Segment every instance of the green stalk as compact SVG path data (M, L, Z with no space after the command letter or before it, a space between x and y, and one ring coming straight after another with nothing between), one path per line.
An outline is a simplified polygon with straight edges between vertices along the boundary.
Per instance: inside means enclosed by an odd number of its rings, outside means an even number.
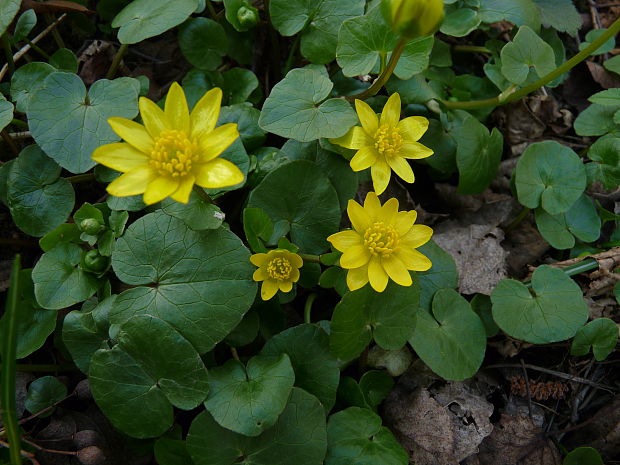
M204 191L204 189L196 185L194 185L193 190L206 204L214 204L214 202L212 198Z
M7 63L8 67L8 72L12 75L15 69L15 65L12 51L9 39L7 34L3 34L0 39L4 50Z
M308 324L311 323L311 312L313 303L317 296L317 293L313 293L308 296L308 297L305 303L304 312L304 323Z
M10 445L9 450L10 461L11 465L21 465L21 448L16 409L15 393L16 351L17 306L19 285L19 277L21 261L19 253L15 258L13 263L6 307L7 324L2 335L2 357L3 363L0 369L0 388L1 394L2 416L7 438Z
M285 65L283 73L285 75L291 70L295 56L299 46L300 42L301 34L297 34L290 48L289 53Z
M322 263L320 261L320 257L319 255L305 254L299 253L298 255L301 257L304 262L318 263Z
M217 13L211 1L210 0L206 0L206 5L210 15L213 20L217 21Z
M579 274L597 269L599 265L597 260L593 258L587 258L587 259L569 266L562 268L558 268L561 270L568 276L574 276ZM531 281L528 280L523 283L528 287L531 287Z
M73 184L90 181L95 179L95 177L94 173L83 173L85 174L76 175L65 178L65 179Z
M364 100L377 94L388 80L392 74L408 41L407 39L401 37L393 51L389 61L385 69L368 89L358 94L345 97L348 102L353 102L357 99Z
M128 44L122 44L117 51L115 55L108 71L105 78L111 80L116 76L117 70L119 66L122 59L126 53L128 49Z
M454 52L468 52L473 53L492 54L491 50L486 47L482 46L466 45L456 45L452 47L452 48Z
M496 106L505 104L519 99L542 87L559 76L569 71L578 64L587 58L608 40L616 35L620 30L620 17L600 36L585 48L551 72L542 77L533 83L514 92L504 92L496 97L482 100L466 101L462 102L444 101L440 101L444 106L450 109L473 109L490 106Z

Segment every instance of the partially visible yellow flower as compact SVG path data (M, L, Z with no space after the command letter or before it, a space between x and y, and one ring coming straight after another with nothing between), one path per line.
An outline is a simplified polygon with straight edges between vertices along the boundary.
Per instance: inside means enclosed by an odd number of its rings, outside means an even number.
M303 260L299 255L284 249L271 250L267 253L258 253L251 256L250 262L259 268L253 273L253 279L258 282L263 281L261 289L261 298L264 300L270 300L278 291L287 292L291 291L293 283L298 282L300 275L299 269L303 264Z
M218 88L211 89L199 100L190 114L184 92L179 84L173 83L167 96L164 110L148 99L141 97L139 101L140 112L144 125L125 118L115 117L107 119L110 126L125 142L103 145L93 152L92 157L96 162L124 173L107 186L108 193L119 197L143 194L144 203L148 205L158 202L169 196L178 202L187 203L194 184L207 188L221 188L235 185L244 181L244 175L235 164L217 157L239 137L237 124L229 123L216 128L223 92Z
M443 0L382 0L381 6L384 17L393 30L397 33L409 39L428 36L432 34L438 30L444 18L444 4Z
M347 212L354 230L341 231L326 238L335 248L343 253L340 259L340 266L348 271L346 280L349 290L356 290L369 283L376 292L384 291L390 278L401 286L409 286L413 283L409 271L427 271L432 265L431 261L424 255L415 249L429 241L433 233L429 226L414 224L417 217L417 211L398 211L399 205L397 199L391 198L382 206L375 192L368 192L363 207L353 200L349 200Z
M390 96L379 118L368 104L360 100L355 100L356 111L362 126L354 126L342 137L335 139L330 139L332 143L357 151L349 164L354 171L360 171L370 167L374 189L377 194L384 192L389 182L392 170L401 178L409 183L413 183L415 178L407 159L418 159L425 158L433 154L432 150L418 142L428 128L429 123L426 118L419 116L413 116L400 120L401 102L399 94L395 93Z

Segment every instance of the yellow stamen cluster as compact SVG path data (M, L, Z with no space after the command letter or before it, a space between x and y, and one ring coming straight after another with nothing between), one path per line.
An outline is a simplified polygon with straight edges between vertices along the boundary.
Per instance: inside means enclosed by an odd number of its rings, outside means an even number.
M157 170L161 176L182 177L190 173L192 169L192 164L198 160L198 153L199 149L196 143L190 140L185 132L177 130L167 130L162 132L155 140L154 147L150 155L150 165Z
M403 139L398 128L384 124L379 127L376 132L374 137L375 141L375 147L379 153L387 157L392 156L400 152L403 143Z
M391 225L387 225L380 221L374 223L364 234L364 244L373 255L379 255L385 257L389 257L390 255L398 250L399 240L399 236L396 230Z
M292 269L290 262L286 258L278 257L273 259L268 263L267 268L267 272L270 277L277 280L285 280L289 279Z

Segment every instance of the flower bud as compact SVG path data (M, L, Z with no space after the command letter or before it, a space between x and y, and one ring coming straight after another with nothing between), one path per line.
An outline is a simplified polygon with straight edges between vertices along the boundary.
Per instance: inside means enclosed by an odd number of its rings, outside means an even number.
M83 254L81 264L83 269L94 273L98 273L104 271L107 267L109 263L109 259L106 257L100 255L98 250L89 250Z
M440 27L444 17L444 7L443 0L382 0L381 7L384 18L395 32L407 39L411 39L428 36L434 34Z
M87 218L82 220L79 224L79 229L83 232L90 235L97 235L105 227L94 218Z
M241 6L237 11L237 18L241 26L245 29L249 29L255 26L259 19L258 10L255 8L247 6Z

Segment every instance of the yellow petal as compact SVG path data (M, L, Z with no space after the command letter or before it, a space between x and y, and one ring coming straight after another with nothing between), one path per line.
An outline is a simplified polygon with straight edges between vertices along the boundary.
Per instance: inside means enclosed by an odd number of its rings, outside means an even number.
M399 154L401 157L409 159L420 159L428 157L434 153L431 149L418 142L404 142L401 147Z
M368 214L363 208L360 204L353 200L348 200L347 213L350 220L354 229L359 233L363 234L372 224L371 219Z
M148 166L149 159L145 154L126 143L115 143L103 145L97 148L92 155L92 159L98 163L118 171L127 172L139 167Z
M260 267L266 265L269 260L269 255L265 253L257 253L250 256L250 262L256 266Z
M391 174L391 170L388 164L382 161L372 165L371 170L371 174L373 185L374 190L378 195L384 192L387 187L388 186Z
M204 135L198 139L198 143L201 149L201 162L207 162L214 159L227 149L240 135L236 123L227 123Z
M184 203L188 203L191 192L195 181L195 177L190 174L180 180L179 186L175 192L171 195L172 199L178 202Z
M169 121L173 128L189 134L190 128L190 118L189 111L184 91L178 83L173 82L167 95L165 105L165 113Z
M264 281L261 287L261 298L266 301L271 299L277 292L279 288L277 281L269 279Z
M263 281L269 279L269 277L267 273L266 268L262 267L264 268L259 268L254 271L253 276L253 280L259 282L259 281Z
M401 241L407 247L412 248L416 248L428 242L433 234L433 230L429 227L425 225L413 225L409 231L404 235L402 236Z
M429 122L427 118L419 116L413 116L402 119L398 124L397 127L400 131L400 133L405 141L413 142L419 140L422 136L427 130L429 125Z
M291 282L296 282L299 280L300 276L300 272L298 268L293 268L291 271L289 278Z
M366 132L362 127L358 126L354 126L344 135L338 138L330 139L331 143L350 149L361 149L362 147L373 146L374 141Z
M148 167L138 167L120 176L110 183L107 188L107 192L118 197L123 197L144 193L149 183L156 177L156 172Z
M409 272L402 261L395 256L391 256L388 258L382 258L381 263L384 269L387 273L390 278L398 284L404 286L410 286L412 282L411 276Z
M113 131L124 140L140 151L148 154L152 151L154 142L152 138L144 126L131 120L119 117L112 117L107 120Z
M430 260L424 255L420 252L412 248L406 247L400 247L396 255L403 263L407 269L415 271L426 271L431 268L432 264Z
M381 207L381 220L388 224L393 224L398 214L399 204L398 200L395 198L391 198Z
M377 115L367 103L361 100L355 99L355 105L357 114L362 126L369 136L374 136L378 128L378 119Z
M227 160L218 158L208 162L200 167L196 176L196 184L206 188L220 188L232 186L239 184L244 181L244 176L237 166Z
M389 125L391 127L396 127L398 123L400 118L401 108L401 101L400 97L398 93L395 93L390 96L383 109L381 115L380 122L381 126L385 125Z
M144 193L143 200L146 205L150 205L158 202L169 196L177 190L179 186L179 180L177 179L160 176L149 183Z
M350 161L350 165L353 171L360 171L366 169L370 167L377 162L378 158L378 152L374 146L369 146L359 149Z
M292 266L296 268L300 268L303 264L303 261L301 257L297 254L288 251L284 251L284 257L289 261Z
M387 274L381 265L380 259L376 257L373 257L368 266L368 275L369 281L373 289L378 292L383 292L387 286L388 280L388 276Z
M292 289L293 284L291 281L285 280L287 281L279 281L279 289L283 292L290 292Z
M403 241L406 234L410 231L414 224L417 217L417 213L414 209L410 211L402 211L397 213L393 218L392 224L401 238L401 241Z
M352 291L356 290L364 286L368 283L368 266L363 266L355 269L348 270L346 281L348 288Z
M346 230L330 235L327 239L336 249L340 251L344 251L351 247L363 244L363 240L359 233L355 231L351 230Z
M382 221L381 214L381 203L378 197L374 192L371 191L367 193L364 203L364 208L370 217L372 221Z
M140 112L144 125L149 133L153 138L157 138L162 131L173 129L163 110L156 104L152 101L144 97L140 97L139 104Z
M340 259L340 265L342 268L349 269L357 268L367 264L371 257L370 251L363 245L356 245L345 250L343 254Z
M195 105L190 115L191 129L191 137L198 139L202 134L206 134L214 130L219 116L222 98L222 90L219 88L213 88L206 93Z
M391 157L387 157L387 160L390 167L400 178L409 183L413 183L415 179L414 174L410 165L405 159L398 156Z

